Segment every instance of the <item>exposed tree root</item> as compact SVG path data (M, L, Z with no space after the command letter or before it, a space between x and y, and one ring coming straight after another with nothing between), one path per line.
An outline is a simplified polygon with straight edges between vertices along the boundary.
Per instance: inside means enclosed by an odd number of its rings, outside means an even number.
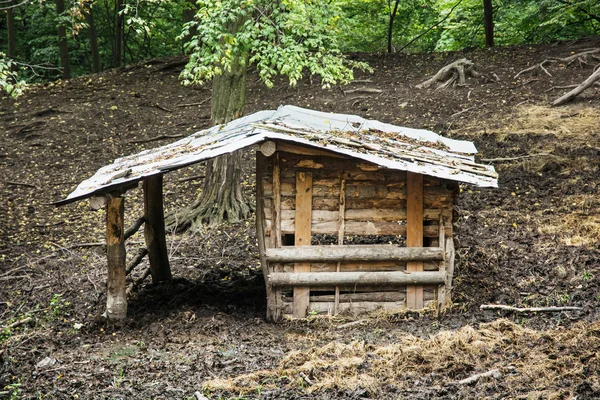
M434 76L420 84L416 85L417 89L427 88L438 82L442 82L436 89L443 89L455 84L456 84L457 80L459 85L466 85L466 76L477 77L482 76L474 70L474 65L470 60L464 59L460 59L445 66L437 72Z
M241 175L241 154L239 151L228 155L223 155L213 160L208 162L202 194L188 207L168 216L166 220L167 230L181 232L191 229L193 231L200 230L202 225L215 226L224 222L234 223L248 218L253 210L242 194L240 183Z
M512 79L517 79L518 77L526 73L534 71L538 69L542 70L548 76L552 77L552 75L545 67L546 64L561 62L568 66L578 61L580 68L584 65L588 65L588 61L591 59L600 60L600 58L595 54L600 54L600 48L595 48L593 49L589 49L579 53L574 54L570 56L562 58L550 58L546 59L541 62L530 67L522 70L515 75Z
M561 105L568 102L572 100L584 91L595 84L596 81L600 80L600 68L596 68L595 72L591 75L584 81L574 89L555 100L551 105L556 106Z

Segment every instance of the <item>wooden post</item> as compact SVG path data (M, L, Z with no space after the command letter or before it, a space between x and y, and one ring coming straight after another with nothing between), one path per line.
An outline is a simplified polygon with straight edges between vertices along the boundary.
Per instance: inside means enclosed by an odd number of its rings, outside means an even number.
M281 187L280 164L280 159L279 152L274 153L273 166L273 180L272 184L273 190L272 194L273 198L272 213L271 247L278 248L282 247L281 220ZM283 301L281 288L277 287L273 291L275 312L273 316L273 321L279 321L283 314ZM283 265L278 263L268 265L273 272L283 272Z
M107 202L106 211L106 236L108 267L107 298L107 310L106 314L109 321L115 323L120 323L125 320L127 311L126 284L126 254L124 240L124 198L120 197L110 197Z
M296 172L296 194L295 217L295 246L309 246L311 243L312 202L312 172ZM293 296L293 317L298 318L302 318L306 317L308 311L310 291L309 287L294 287ZM294 273L306 272L310 272L310 263L296 263L294 266Z
M345 220L345 179L341 178L340 186L339 207L339 218L338 241L338 246L342 246L344 242ZM334 315L338 314L339 303L340 299L340 290L339 286L335 286L334 311ZM336 267L336 272L341 272L341 263L342 262L338 261Z
M423 247L423 175L409 172L407 174L407 232L406 243L407 247ZM423 286L407 286L407 293L406 300L408 309L419 309L423 308ZM409 261L407 264L407 272L419 272L423 271L423 261Z
M163 176L160 174L146 178L143 182L144 200L144 214L145 220L144 235L147 248L153 284L163 281L171 280L172 276L169 264L165 234L163 203Z
M267 278L270 271L269 263L266 257L265 229L264 231L265 222L263 194L263 177L265 170L265 157L259 150L256 154L256 212L255 216L256 220L256 233L259 250L259 256L266 288L267 304L267 320L275 322L280 319L281 311L277 309L276 292L272 285L268 283Z

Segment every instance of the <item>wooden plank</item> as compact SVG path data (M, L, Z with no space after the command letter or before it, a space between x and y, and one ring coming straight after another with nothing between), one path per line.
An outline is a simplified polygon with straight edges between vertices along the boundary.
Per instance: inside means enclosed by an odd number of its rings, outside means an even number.
M325 156L329 157L343 159L347 156L342 155L332 152L309 147L307 146L301 146L281 141L277 141L277 149L278 151L290 153L300 155L321 156Z
M115 197L109 196L106 206L106 236L108 269L107 288L107 309L106 313L108 321L119 324L125 320L127 312L126 281L126 254L124 236L124 200L122 196Z
M445 280L445 274L438 271L428 272L410 272L398 271L376 272L323 272L317 273L296 271L293 273L273 273L268 276L268 283L276 286L309 287L345 285L424 285L430 285L443 284ZM294 291L294 303L296 303L296 291Z
M361 261L411 261L415 260L424 261L431 261L442 260L444 256L444 249L439 247L400 247L392 245L374 245L370 246L352 245L339 245L335 246L327 245L319 245L321 246L299 247L295 247L289 246L280 248L266 249L266 256L268 261L281 263L292 262L299 262L303 263L314 262Z
M311 238L312 200L313 194L312 173L308 172L297 172L296 177L296 193L295 238L295 246L310 246ZM293 315L297 318L302 318L306 317L309 303L310 285L304 285L304 287L294 287ZM304 273L310 271L310 263L304 262L296 264L294 269L295 273Z
M147 247L151 274L153 283L172 280L172 275L169 262L166 240L163 203L163 175L159 174L147 178L143 180L144 203L144 216L145 220L144 233L145 242Z
M423 244L423 175L412 173L408 173L407 178L407 218L406 241L407 247L413 247L422 248ZM412 309L419 309L423 308L423 290L422 286L412 286L407 288L407 308ZM407 264L407 272L418 273L423 270L423 261L409 261Z

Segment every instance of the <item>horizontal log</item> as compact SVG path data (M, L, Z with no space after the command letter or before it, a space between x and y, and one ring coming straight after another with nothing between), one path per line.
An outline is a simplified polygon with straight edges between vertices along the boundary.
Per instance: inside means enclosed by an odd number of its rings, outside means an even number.
M406 269L405 261L389 261L363 261L341 262L340 267L340 271L344 272L367 271L402 271ZM311 272L337 272L337 262L327 263L319 262L317 263L311 263ZM283 266L283 272L293 272L294 263L285 263ZM432 268L431 270L438 270L436 261L430 263L436 265L434 269Z
M380 221L348 221L345 225L345 233L347 236L360 235L395 235L406 236L406 225L401 225L396 222ZM311 230L311 234L337 234L339 226L339 221L321 221L312 223ZM281 230L282 234L295 234L295 225L293 220L283 220L281 223ZM432 238L439 237L439 227L435 225L424 226L424 237ZM446 227L445 232L448 237L452 235L451 227ZM266 223L268 232L270 232L271 225L271 221L267 219Z
M389 302L404 301L406 296L405 291L385 291L381 292L351 293L341 293L339 296L339 302L356 302L360 301L381 302ZM310 302L331 302L335 301L335 294L328 294L324 295L310 295ZM283 302L292 302L294 298L290 297L284 297Z
M345 221L403 221L407 219L406 209L347 209L345 212ZM313 209L312 214L312 222L329 221L339 221L339 211ZM439 221L441 213L445 218L445 220L451 220L452 214L452 209L426 209L423 214L424 220L432 220ZM295 210L283 209L281 215L282 220L295 220ZM265 208L265 215L270 215L271 212L269 208Z
M266 249L266 257L269 262L279 263L296 262L316 262L339 261L381 261L385 260L396 261L429 261L442 260L444 249L437 247L415 247L411 248L388 245L368 246L338 245L334 246L290 246L279 248L274 248Z
M365 301L363 302L340 302L338 305L338 314L362 314L380 310L388 311L392 312L406 309L405 301L393 302L371 302ZM334 315L334 302L310 302L308 309L309 313L324 314ZM284 303L283 308L284 317L292 318L292 303ZM432 302L431 300L429 301L424 301L424 308L429 308Z
M268 284L275 286L297 286L312 287L338 285L388 285L392 284L403 285L424 285L443 284L445 279L445 274L441 272L414 272L410 273L404 272L328 272L318 273L306 272L304 273L272 273L267 276Z

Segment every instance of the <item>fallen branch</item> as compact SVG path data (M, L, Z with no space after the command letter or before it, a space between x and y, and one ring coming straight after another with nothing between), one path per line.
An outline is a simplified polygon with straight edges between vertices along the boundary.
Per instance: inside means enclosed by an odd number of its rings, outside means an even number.
M37 186L36 186L32 184L19 182L9 181L5 183L7 184L5 185L16 186L20 186L32 188L37 189Z
M134 144L146 143L165 139L180 138L186 136L182 134L178 134L176 135L161 135L146 139L144 139L133 141L129 141L129 143Z
M178 180L179 183L181 183L198 179L202 179L206 177L205 176L204 174L200 175L196 175L189 177L183 178Z
M451 383L454 385L469 385L475 383L482 378L492 377L496 379L502 378L502 374L498 369L494 369L483 373L477 374L476 374L462 380L455 382Z
M190 103L178 104L177 107L186 107L203 105L204 104L212 98L210 95L209 97L205 99L202 101L195 103Z
M485 162L494 162L507 161L511 161L528 158L543 156L553 156L553 154L545 153L537 153L535 154L526 155L520 156L511 157L489 158L484 158L480 159L480 161Z
M549 63L553 63L557 61L553 59L546 59L541 62L531 67L522 70L516 74L512 79L516 79L523 74L529 72L533 71L539 68L540 69L546 74L550 77L552 77L552 75L544 68L544 64Z
M145 218L146 217L142 216L135 221L135 223L124 232L124 240L126 240L135 234L145 222Z
M596 81L600 79L600 67L578 86L574 89L557 99L551 105L555 106L561 105L568 102L572 100L595 83Z
M142 284L145 279L149 276L151 272L150 268L147 268L140 277L132 282L129 286L126 291L126 295L130 295L138 286Z
M152 104L157 108L163 111L167 112L172 113L173 111L164 107L157 103Z
M458 80L459 85L466 85L466 76L478 77L481 75L474 70L474 65L469 59L460 59L443 67L431 78L415 86L418 89L427 88L438 82L444 82L438 86L437 89L441 89L446 88L453 84Z
M366 321L366 319L362 319L360 320L354 321L337 326L337 329L343 329L359 325Z
M31 320L32 322L32 317L28 317L21 320L14 322L13 323L9 325L4 327L4 329L9 328L9 329L13 329L20 326L29 323Z
M373 88L358 88L356 89L352 89L344 90L343 93L345 95L355 93L381 93L384 91L379 89Z
M142 248L138 250L138 254L133 258L126 268L126 275L128 275L133 271L135 267L139 265L143 259L148 253L148 252L147 248Z
M534 82L539 81L539 79L531 79L527 81L516 86L515 88L517 88L522 87Z
M505 305L481 305L480 308L482 310L500 310L513 312L517 313L540 312L551 312L574 311L580 311L584 309L580 307L569 306L559 307L539 307L521 308Z

